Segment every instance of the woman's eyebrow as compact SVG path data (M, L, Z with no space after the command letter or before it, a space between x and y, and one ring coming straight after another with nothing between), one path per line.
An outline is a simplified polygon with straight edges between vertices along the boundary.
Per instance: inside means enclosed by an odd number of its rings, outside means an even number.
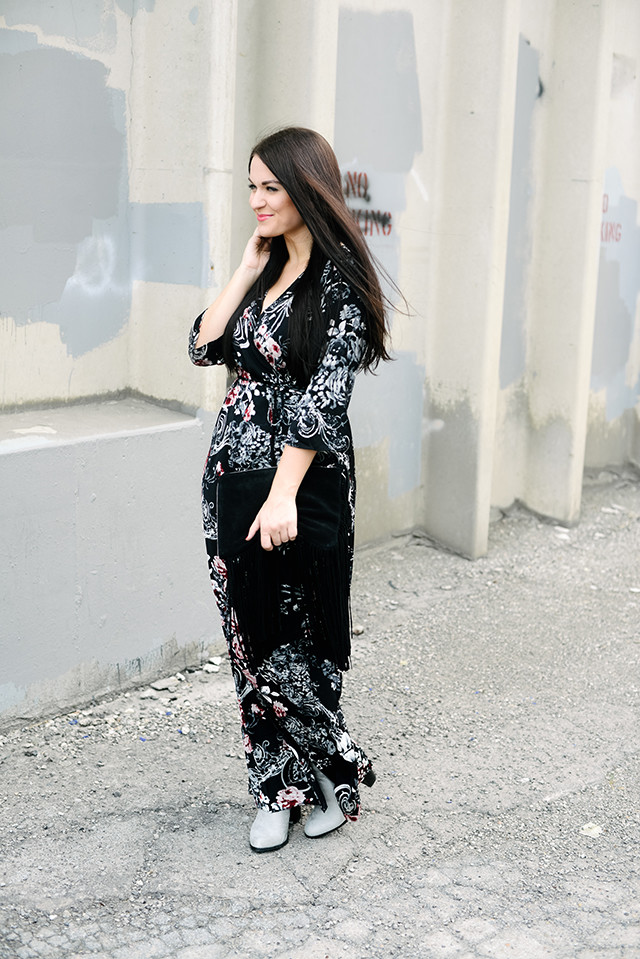
M268 180L263 180L260 184L264 186L266 185L273 184L280 185L280 182L275 179L272 179ZM252 180L249 177L248 180L249 184L254 185Z

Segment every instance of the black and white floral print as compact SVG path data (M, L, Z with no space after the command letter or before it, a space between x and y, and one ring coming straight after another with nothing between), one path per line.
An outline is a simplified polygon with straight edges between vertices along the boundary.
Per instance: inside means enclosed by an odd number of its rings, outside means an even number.
M251 673L233 608L228 604L226 566L217 553L216 484L222 473L277 465L285 445L317 451L313 464L341 470L346 480L345 487L351 521L350 554L352 558L355 497L353 448L347 410L363 349L364 322L360 302L334 266L328 262L322 274L321 309L328 321L326 348L306 389L300 388L287 366L289 318L296 282L262 312L257 299L248 305L234 327L233 342L238 374L227 393L215 425L202 483L203 522L211 579L229 650L239 706L249 778L249 790L259 807L275 810L308 803L325 803L311 767L321 769L335 785L336 796L346 818L355 820L360 812L359 784L371 770L371 762L349 736L339 703L342 685L341 672L309 641L311 632L300 588L294 583L284 585L282 615L288 618L286 637L299 636L297 642L284 642ZM223 363L221 339L196 348L202 315L190 332L189 354L195 365L206 366Z

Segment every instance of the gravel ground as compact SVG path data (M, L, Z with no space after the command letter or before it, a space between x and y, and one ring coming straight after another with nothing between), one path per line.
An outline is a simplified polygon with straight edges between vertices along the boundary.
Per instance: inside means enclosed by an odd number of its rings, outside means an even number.
M346 677L344 706L352 732L374 759L379 780L371 790L363 788L363 816L331 836L310 842L296 826L286 848L260 857L247 848L252 815L228 661L170 679L165 690L145 689L10 732L0 739L0 958L5 959L219 959L392 959L400 956L511 959L635 959L640 956L640 769L638 695L640 683L640 483L637 472L603 472L586 478L581 525L566 531L515 507L492 523L489 556L472 563L437 547L422 535L405 535L357 552L354 590L355 666Z

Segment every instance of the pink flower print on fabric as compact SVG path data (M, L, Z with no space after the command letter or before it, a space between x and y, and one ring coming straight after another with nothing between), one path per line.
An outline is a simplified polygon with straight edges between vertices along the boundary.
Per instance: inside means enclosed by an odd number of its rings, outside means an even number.
M213 570L223 583L226 583L227 579L227 570L225 562L218 556L215 556L212 561Z
M238 384L236 384L229 390L223 402L224 407L229 407L234 405L238 398L240 392L240 388Z
M292 808L305 802L305 795L301 790L294 786L290 786L279 791L276 796L276 801L281 808L284 809Z
M257 347L273 367L279 362L282 356L282 348L278 341L272 336L267 334L266 326L263 324L258 331L255 342Z

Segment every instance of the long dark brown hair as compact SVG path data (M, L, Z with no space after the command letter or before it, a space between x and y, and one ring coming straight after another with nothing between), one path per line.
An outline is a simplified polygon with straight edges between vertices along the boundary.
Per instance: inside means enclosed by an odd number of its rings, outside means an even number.
M374 369L379 362L390 359L387 349L388 331L386 312L392 306L382 291L374 261L361 232L344 199L341 176L336 156L324 137L309 128L287 127L260 140L251 151L249 162L256 156L265 164L286 191L312 235L313 245L309 263L295 290L289 322L289 348L287 363L297 381L306 386L316 366L325 343L329 317L320 312L322 272L328 260L334 265L361 301L365 323L365 346L360 365L360 369ZM226 327L223 344L225 361L230 370L235 369L232 338L235 320L256 296L261 296L277 281L289 257L283 235L271 239L269 260L264 270Z

